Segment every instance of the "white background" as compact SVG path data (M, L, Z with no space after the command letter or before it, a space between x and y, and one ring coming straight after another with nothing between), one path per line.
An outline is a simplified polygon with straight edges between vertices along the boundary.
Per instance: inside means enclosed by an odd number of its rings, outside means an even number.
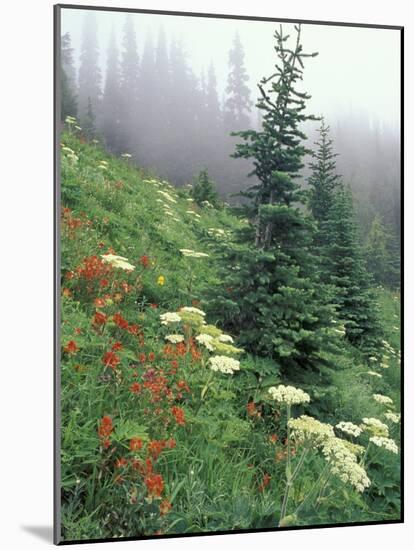
M53 332L52 283L53 226L52 221L53 174L52 167L52 0L2 1L0 20L0 152L1 209L0 288L0 386L2 393L0 401L0 544L7 550L32 548L51 544L53 455L52 450L53 418L52 395L52 336ZM206 548L213 544L220 550L226 548L247 548L259 543L264 550L277 547L293 550L304 547L321 549L363 548L369 545L381 550L398 546L399 550L413 547L414 536L413 463L413 425L414 411L412 363L413 351L412 337L414 303L412 287L413 263L411 247L414 230L414 216L406 215L406 360L405 364L406 388L406 524L197 538L117 543L110 547L126 549L137 546L148 549ZM409 137L413 113L413 18L408 0L341 0L296 0L292 2L232 0L155 0L135 1L85 0L83 4L220 13L367 23L404 25L406 30L406 133ZM411 155L412 145L406 136L406 157L405 198L406 210L414 208ZM83 545L96 549L102 545Z

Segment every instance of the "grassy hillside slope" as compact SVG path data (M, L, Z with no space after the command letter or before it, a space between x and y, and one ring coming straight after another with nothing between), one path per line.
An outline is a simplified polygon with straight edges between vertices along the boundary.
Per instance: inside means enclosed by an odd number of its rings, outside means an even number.
M205 290L217 281L214 240L231 239L231 231L245 223L228 209L197 208L186 189L176 189L168 183L133 167L127 158L119 159L65 131L61 138L62 228L61 244L62 292L61 368L62 464L62 519L64 540L276 527L282 503L287 460L295 464L306 446L298 440L287 450L285 410L269 399L268 388L281 383L271 361L246 354L199 309ZM331 373L331 386L319 388L317 379L308 384L312 403L295 406L295 416L306 412L334 424L345 420L360 424L363 417L376 417L387 423L390 436L398 440L398 423L387 421L385 411L399 411L398 296L379 288L390 355L386 365L363 365L359 354L344 342L343 355L337 358L338 369ZM399 518L398 455L368 444L369 429L360 445L369 446L364 461L372 483L367 491L359 493L333 475L317 494L311 491L325 463L320 453L305 453L304 466L290 497L290 511L295 524L336 523ZM373 393L390 395L394 403L386 407L371 398ZM213 371L212 357L221 357Z

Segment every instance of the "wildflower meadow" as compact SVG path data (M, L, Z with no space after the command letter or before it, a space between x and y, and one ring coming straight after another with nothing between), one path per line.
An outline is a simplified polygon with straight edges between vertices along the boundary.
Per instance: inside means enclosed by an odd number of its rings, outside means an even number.
M254 159L259 183L243 204L231 205L222 200L205 170L193 184L177 186L134 160L128 150L110 152L100 132L89 135L80 116L65 115L60 136L60 211L59 216L61 284L60 311L59 418L61 539L67 541L272 529L400 520L400 443L400 293L398 285L378 284L368 273L358 239L349 189L337 180L328 126L319 120L320 140L313 148L314 166L307 194L293 177L301 168L305 153L301 131L307 94L296 92L303 66L313 62L302 51L300 27L295 28L291 43L278 25L274 41L278 76L262 84L268 91L262 95L263 131L245 130L236 135L235 158Z

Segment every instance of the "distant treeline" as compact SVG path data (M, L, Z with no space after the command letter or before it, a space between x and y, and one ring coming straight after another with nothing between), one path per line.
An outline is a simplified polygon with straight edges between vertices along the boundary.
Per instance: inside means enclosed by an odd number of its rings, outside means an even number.
M173 40L168 44L164 32L161 28L155 44L150 34L146 39L142 55L138 54L136 34L131 17L126 15L122 39L122 52L118 51L116 36L112 31L108 49L106 73L104 82L100 70L96 20L93 12L85 15L78 76L75 69L73 52L69 33L62 36L62 119L69 114L78 117L85 132L90 136L99 133L103 138L108 149L116 153L131 153L140 166L152 168L178 185L189 183L200 170L208 167L210 173L220 184L220 191L224 194L233 193L246 186L246 177L251 164L230 158L236 139L229 136L230 132L247 128L251 125L251 110L253 106L244 61L244 51L239 36L235 35L232 47L228 53L229 63L228 80L224 98L219 99L214 65L210 64L207 73L196 76L187 62L182 43Z
M238 201L233 196L253 183L248 177L253 168L251 160L231 157L239 140L231 132L260 128L262 124L257 106L257 97L252 97L251 86L244 62L244 49L238 33L234 37L231 49L226 53L228 60L228 75L223 96L219 97L215 68L212 62L206 72L196 76L189 63L182 43L174 39L168 40L162 27L155 40L150 34L146 35L143 51L139 52L132 16L126 15L121 37L112 32L108 47L105 80L101 72L97 22L94 12L86 12L77 71L69 32L61 37L61 59L62 121L68 115L77 116L85 136L100 138L108 149L116 154L130 153L137 165L150 169L179 186L191 183L200 171L207 168L210 176L215 180L220 194L230 202ZM380 232L394 261L399 256L400 234L400 147L398 134L360 115L342 117L338 114L337 120L330 123L336 153L340 153L337 160L338 170L353 191L362 242L375 251ZM306 128L311 148L318 128L315 124ZM302 172L305 184L310 170L306 166Z

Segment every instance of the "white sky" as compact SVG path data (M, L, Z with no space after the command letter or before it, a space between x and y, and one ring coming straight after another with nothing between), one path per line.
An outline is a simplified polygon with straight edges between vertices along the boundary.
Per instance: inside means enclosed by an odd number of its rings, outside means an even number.
M303 24L302 29L302 41L305 53L319 51L319 56L308 60L305 65L304 89L313 95L308 104L308 111L318 115L324 114L329 123L352 114L378 120L384 126L399 132L400 106L400 35L399 30ZM213 61L217 73L220 95L226 86L228 53L236 31L238 29L245 51L245 65L250 77L252 91L261 77L270 75L275 61L273 32L278 23L272 22L221 19L134 13L133 17L137 35L139 53L149 30L156 41L159 29L163 25L168 39L181 38L188 56L189 63L197 75ZM122 12L112 12L96 11L102 69L104 73L107 46L112 26L120 39L126 14ZM62 34L70 32L76 60L79 52L81 32L85 10L62 9ZM285 31L293 30L292 25L283 24ZM258 95L254 91L253 100Z

